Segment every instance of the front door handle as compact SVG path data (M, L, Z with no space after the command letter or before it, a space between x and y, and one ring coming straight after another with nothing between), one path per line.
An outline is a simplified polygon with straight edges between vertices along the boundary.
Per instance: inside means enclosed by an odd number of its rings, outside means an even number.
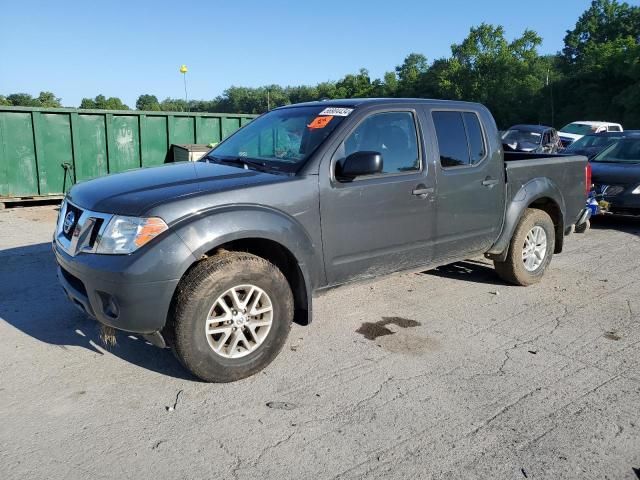
M498 184L499 182L499 180L490 178L491 177L486 177L485 180L482 181L482 185L485 186L491 187Z
M434 192L434 188L428 188L423 185L418 185L412 192L413 195L421 197L421 198L425 198L430 194Z

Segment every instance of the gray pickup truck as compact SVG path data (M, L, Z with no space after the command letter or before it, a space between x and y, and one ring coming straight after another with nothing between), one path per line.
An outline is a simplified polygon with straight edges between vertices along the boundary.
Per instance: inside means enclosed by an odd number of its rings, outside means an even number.
M414 99L358 99L307 103L278 108L259 117L214 148L200 162L185 162L111 175L75 185L62 204L53 243L60 281L70 301L102 324L141 335L157 346L170 346L186 368L205 381L227 382L252 375L270 363L284 346L293 318L311 321L313 295L321 290L354 281L410 269L423 269L479 255L492 259L499 277L513 284L528 285L540 280L554 253L561 253L566 234L586 220L585 205L588 169L586 157L514 155L505 159L495 122L487 108L475 103Z

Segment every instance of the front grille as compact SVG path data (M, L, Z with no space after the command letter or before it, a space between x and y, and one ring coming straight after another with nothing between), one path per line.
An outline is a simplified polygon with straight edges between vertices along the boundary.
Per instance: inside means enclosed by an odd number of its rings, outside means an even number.
M89 247L92 248L94 247L100 231L102 227L104 222L104 218L97 218L95 221L94 225L91 232L89 242Z
M80 208L67 200L63 203L64 207L57 224L56 231L56 242L65 252L74 257L79 253L94 253L102 232L111 219L113 215ZM65 230L65 220L67 228Z
M71 240L72 237L82 213L82 210L71 204L72 203L67 202L67 206L66 210L63 215L62 220L63 229L62 232L63 236L69 240ZM67 220L72 218L68 230L66 227L68 223ZM70 214L73 214L73 217L70 217Z

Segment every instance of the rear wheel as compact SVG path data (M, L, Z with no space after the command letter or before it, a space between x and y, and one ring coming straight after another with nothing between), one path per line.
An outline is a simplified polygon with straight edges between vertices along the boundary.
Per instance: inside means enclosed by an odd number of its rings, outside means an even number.
M509 283L522 286L526 286L539 282L552 258L555 245L555 231L553 222L546 212L536 209L527 209L520 221L513 235L505 262L494 261L495 270L501 278Z
M237 252L224 252L199 263L181 283L173 312L175 339L175 353L182 364L196 376L206 381L217 382L230 382L250 376L264 368L277 356L286 341L293 317L293 298L288 282L280 270L265 259L247 253Z

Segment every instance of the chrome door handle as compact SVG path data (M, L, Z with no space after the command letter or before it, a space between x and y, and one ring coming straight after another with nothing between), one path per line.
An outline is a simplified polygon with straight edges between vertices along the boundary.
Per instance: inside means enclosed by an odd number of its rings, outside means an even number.
M481 181L483 186L488 186L490 187L498 184L499 182L499 180L495 179L490 179L492 178L488 177L484 179L486 180Z
M423 186L419 186L413 190L412 193L413 195L422 197L423 198L434 192L434 188L428 188Z

